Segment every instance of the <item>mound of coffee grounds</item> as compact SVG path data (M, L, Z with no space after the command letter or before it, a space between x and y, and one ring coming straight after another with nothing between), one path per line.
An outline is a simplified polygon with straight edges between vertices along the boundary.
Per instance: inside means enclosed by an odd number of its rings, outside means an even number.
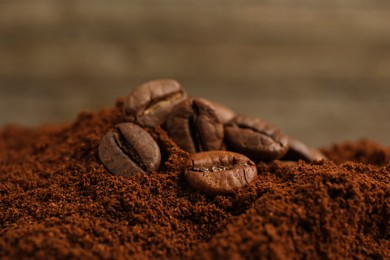
M115 176L108 172L98 158L98 146L103 136L122 120L123 100L118 100L116 107L95 113L81 113L75 122L61 125L48 125L35 128L8 126L0 130L0 258L75 259L96 258L182 258L189 259L250 258L292 259L301 258L365 258L390 259L390 150L367 140L334 145L321 151L331 160L308 163L301 161L295 163L278 161L257 163L258 177L246 187L224 196L208 196L192 189L183 176L184 165L190 154L178 147L159 126L148 130L160 146L162 157L159 171L148 174L136 174L130 177Z

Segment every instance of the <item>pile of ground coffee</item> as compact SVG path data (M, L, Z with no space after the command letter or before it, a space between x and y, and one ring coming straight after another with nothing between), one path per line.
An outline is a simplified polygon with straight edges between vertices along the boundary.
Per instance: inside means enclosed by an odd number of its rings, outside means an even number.
M207 196L192 189L183 177L183 168L189 154L178 147L161 128L157 127L151 133L160 147L162 155L160 170L151 174L138 174L127 178L110 174L98 159L98 147L103 135L121 121L123 101L119 100L114 108L103 110L97 113L81 113L75 122L69 124L44 126L36 128L9 126L0 130L0 257L18 258L51 258L55 259L82 258L179 258L208 259L233 257L286 259L299 258L367 258L384 259L390 257L390 150L369 141L341 144L322 150L331 161L289 164L279 161L258 164L258 177L246 187L229 195L219 196Z

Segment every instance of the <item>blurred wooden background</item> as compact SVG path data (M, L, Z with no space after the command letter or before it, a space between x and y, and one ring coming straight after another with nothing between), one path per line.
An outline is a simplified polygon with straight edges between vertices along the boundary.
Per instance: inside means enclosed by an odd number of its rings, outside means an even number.
M112 105L116 97L126 95L133 87L146 80L164 77L177 78L191 94L220 101L240 112L262 117L277 124L289 134L296 136L313 145L327 145L335 141L351 140L367 137L390 146L390 1L341 0L319 1L306 0L294 1L281 0L269 1L208 1L202 0L180 1L176 0L158 1L145 0L77 1L24 1L2 0L0 4L0 125L11 123L30 125L74 119L80 110L93 110Z

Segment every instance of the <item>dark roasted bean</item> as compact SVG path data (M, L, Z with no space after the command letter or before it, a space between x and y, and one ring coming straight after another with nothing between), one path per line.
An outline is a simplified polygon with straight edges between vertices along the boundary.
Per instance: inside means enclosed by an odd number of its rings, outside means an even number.
M100 159L107 169L114 175L131 176L138 172L151 172L157 170L160 164L161 156L159 147L149 133L137 125L132 123L123 123L116 126L114 130L107 133L102 139L98 150Z
M238 116L225 126L226 141L229 149L243 154L256 161L269 161L280 158L287 152L288 144L288 138L277 128L268 122L260 119L243 116Z
M281 160L292 161L305 160L303 161L309 162L316 161L324 159L325 160L327 159L325 155L321 153L322 152L315 148L311 148L307 146L302 142L294 138L290 137L288 137L288 147L289 147L287 152L281 159Z
M170 79L161 79L147 82L135 88L128 96L125 102L124 109L124 113L127 121L131 122L135 122L142 126L152 127L164 124L172 108L177 104L184 100L187 96L177 81Z
M206 152L195 153L187 160L185 168L185 177L191 186L195 189L209 195L215 195L231 193L238 189L242 188L249 184L257 175L257 169L255 164L248 158L243 155L231 152L223 151L210 151Z
M217 150L221 148L223 140L223 126L216 114L214 107L210 102L203 99L190 98L175 106L172 110L171 114L167 121L166 128L169 135L183 150L190 152L195 152L213 150Z

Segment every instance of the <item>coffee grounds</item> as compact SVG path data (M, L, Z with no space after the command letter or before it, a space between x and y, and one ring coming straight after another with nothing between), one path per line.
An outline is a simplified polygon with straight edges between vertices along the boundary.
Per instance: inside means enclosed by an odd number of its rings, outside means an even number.
M308 164L302 161L294 164L279 161L258 164L259 177L248 186L230 195L211 197L195 191L188 185L183 176L183 165L189 155L173 143L161 128L148 129L162 149L162 164L159 171L151 174L138 174L129 178L111 175L100 162L97 155L97 149L102 136L120 122L123 103L120 99L115 107L95 113L81 113L75 122L61 125L50 125L34 128L7 126L0 131L0 257L18 259L25 258L76 259L95 258L183 258L188 259L245 258L271 258L276 259L311 258L373 258L384 259L390 257L390 150L368 140L335 145L323 151L331 160Z

